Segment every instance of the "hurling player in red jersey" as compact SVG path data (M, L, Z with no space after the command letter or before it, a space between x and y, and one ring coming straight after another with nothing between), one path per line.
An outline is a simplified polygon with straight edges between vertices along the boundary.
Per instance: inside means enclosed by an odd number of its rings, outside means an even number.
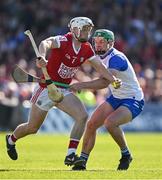
M67 84L71 83L73 77L77 71L80 66L87 60L103 77L113 83L118 87L120 87L120 80L116 79L101 63L95 55L93 50L89 42L88 42L93 26L91 19L84 17L76 17L71 20L69 24L70 32L64 35L60 35L53 37L48 38L42 41L39 46L39 51L41 55L41 58L37 59L36 62L37 67L41 68L46 66L49 75L52 80L58 82ZM64 95L64 99L60 103L56 103L50 100L48 96L48 92L45 84L38 84L35 89L32 96L31 101L32 105L30 114L29 119L27 123L20 124L14 131L11 135L6 135L6 141L7 151L9 156L12 160L16 160L18 156L15 146L15 142L19 139L26 136L30 134L36 133L42 124L49 110L54 106L65 112L71 116L75 121L75 122L70 135L70 140L68 148L67 155L64 162L67 165L79 165L82 160L75 153L80 140L83 134L88 116L84 106L80 100L69 90L64 88L58 87ZM47 50L50 50L50 54L48 60L46 60Z

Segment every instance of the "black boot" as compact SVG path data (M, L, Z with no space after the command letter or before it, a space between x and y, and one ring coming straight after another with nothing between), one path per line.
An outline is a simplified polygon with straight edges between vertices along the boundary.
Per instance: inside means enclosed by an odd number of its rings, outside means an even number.
M15 145L10 145L8 141L8 139L10 136L11 135L6 135L6 142L7 152L9 156L12 160L17 160L18 159L18 155L16 149L15 150Z

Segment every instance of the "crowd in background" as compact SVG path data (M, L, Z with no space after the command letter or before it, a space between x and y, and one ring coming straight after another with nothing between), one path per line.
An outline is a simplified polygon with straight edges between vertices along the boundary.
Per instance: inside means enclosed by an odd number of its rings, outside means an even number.
M0 103L2 103L11 106L15 106L20 103L29 104L25 102L30 99L34 84L29 84L29 83L18 85L12 80L11 73L15 65L18 64L29 72L35 75L39 75L40 71L35 67L35 56L29 40L25 36L23 32L28 29L30 29L34 35L37 44L47 37L65 33L69 31L67 25L70 19L76 16L86 16L92 19L95 25L94 30L98 28L106 28L112 30L115 34L116 41L115 46L117 49L122 51L126 54L133 66L137 75L139 81L144 91L146 102L162 102L162 1L160 0L153 1L145 0L104 0L100 1L94 0L34 0L1 0L0 3ZM79 95L85 102L88 106L99 104L103 99L106 91L105 89L95 92L84 92ZM94 79L98 74L87 64L82 67L77 76L83 81Z

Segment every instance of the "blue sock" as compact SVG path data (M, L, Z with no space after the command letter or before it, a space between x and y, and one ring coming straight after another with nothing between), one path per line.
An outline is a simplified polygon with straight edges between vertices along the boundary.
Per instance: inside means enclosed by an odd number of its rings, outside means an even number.
M84 159L87 163L89 157L89 156L90 155L83 152L81 152L80 158Z
M123 149L121 149L121 155L124 156L130 156L131 155L127 147Z

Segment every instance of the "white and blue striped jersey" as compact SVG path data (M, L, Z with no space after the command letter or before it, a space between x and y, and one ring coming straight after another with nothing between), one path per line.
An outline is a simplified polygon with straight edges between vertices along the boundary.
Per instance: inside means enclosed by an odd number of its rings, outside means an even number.
M142 100L144 97L144 95L141 87L140 86L133 68L127 57L121 52L114 48L113 48L108 51L108 52L101 56L100 57L104 65L109 69L113 69L117 70L117 72L116 77L121 79L122 81L122 86L118 89L113 88L113 86L111 85L109 85L110 90L113 96L120 99L133 98L137 100Z

